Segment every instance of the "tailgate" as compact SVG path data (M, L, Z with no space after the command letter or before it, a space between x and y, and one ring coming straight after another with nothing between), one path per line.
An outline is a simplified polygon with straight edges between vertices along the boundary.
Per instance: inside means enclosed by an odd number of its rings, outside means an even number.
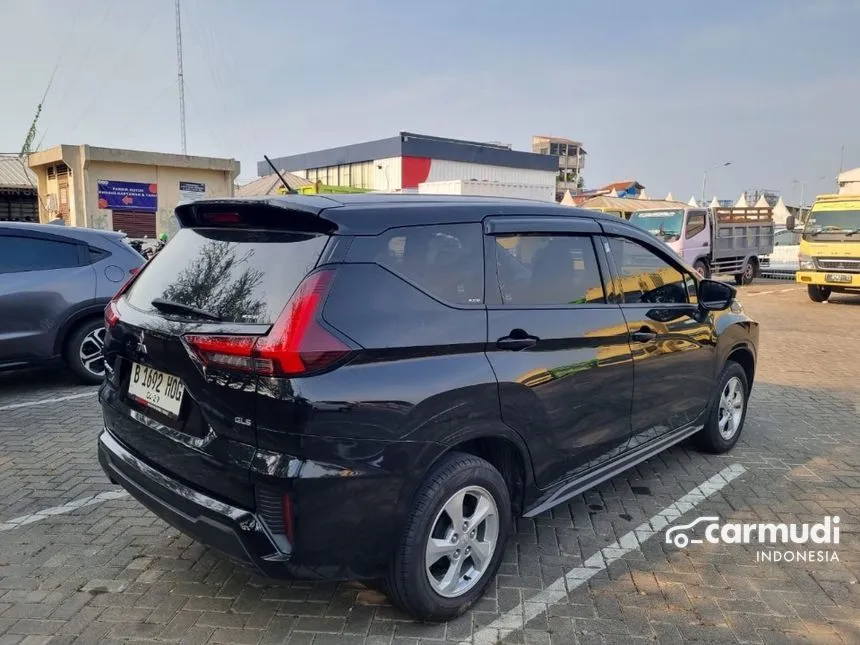
M254 492L247 475L257 444L255 427L257 375L201 363L185 339L186 335L261 336L266 333L308 271L314 267L328 239L326 235L280 231L183 228L144 269L128 290L112 306L119 318L106 335L105 355L108 372L102 394L105 422L109 431L133 453L163 472L201 490L245 508L254 508Z

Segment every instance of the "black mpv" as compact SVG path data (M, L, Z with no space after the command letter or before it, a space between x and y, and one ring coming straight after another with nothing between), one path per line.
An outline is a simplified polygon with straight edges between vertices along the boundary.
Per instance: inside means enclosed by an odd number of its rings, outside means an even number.
M701 278L660 242L618 218L553 204L503 199L369 194L196 201L176 208L182 230L115 297L106 310L106 379L100 391L105 428L98 441L99 458L108 477L177 529L269 577L377 580L397 605L423 620L447 620L462 613L479 598L499 567L514 515L535 516L692 435L709 452L727 452L740 437L755 369L759 325L744 314L730 285Z

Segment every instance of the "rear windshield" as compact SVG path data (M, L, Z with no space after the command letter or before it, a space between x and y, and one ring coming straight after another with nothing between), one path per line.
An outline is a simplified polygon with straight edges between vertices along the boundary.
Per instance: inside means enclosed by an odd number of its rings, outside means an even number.
M163 299L211 312L227 323L272 324L300 282L315 265L327 241L327 236L284 232L186 228L179 231L150 263L133 285L126 297L132 306L143 311L156 312L151 303L155 299Z

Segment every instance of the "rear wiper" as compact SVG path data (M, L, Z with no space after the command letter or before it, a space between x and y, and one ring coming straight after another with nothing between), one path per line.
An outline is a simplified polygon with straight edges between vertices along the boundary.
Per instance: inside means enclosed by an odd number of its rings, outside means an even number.
M160 311L167 313L189 314L199 318L215 321L223 321L223 318L215 313L178 302L161 298L157 298L151 301L151 305Z

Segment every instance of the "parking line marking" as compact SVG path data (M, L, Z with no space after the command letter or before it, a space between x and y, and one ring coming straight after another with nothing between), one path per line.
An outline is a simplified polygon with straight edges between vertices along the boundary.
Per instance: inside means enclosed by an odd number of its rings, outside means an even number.
M108 491L73 501L63 505L43 509L35 513L17 517L0 524L0 532L9 531L46 519L49 517L68 513L78 509L108 501L123 498L128 496L127 492L123 490L115 490L113 491Z
M676 520L722 489L747 470L741 464L732 464L690 491L678 500L623 536L617 541L602 549L585 561L581 567L574 568L535 595L519 604L476 632L469 638L461 641L459 645L490 645L500 642L513 632L524 629L528 623L547 609L548 605L556 604L565 599L570 592L586 583L590 579L627 554L638 549L640 544L656 535Z
M0 406L0 411L3 411L17 409L34 406L60 402L82 398L96 394L97 390L82 393L47 399L40 399L40 400Z
M765 295L776 293L783 293L793 291L798 291L801 289L797 287L789 287L791 288L776 289L758 292L749 293L743 294L743 298Z

